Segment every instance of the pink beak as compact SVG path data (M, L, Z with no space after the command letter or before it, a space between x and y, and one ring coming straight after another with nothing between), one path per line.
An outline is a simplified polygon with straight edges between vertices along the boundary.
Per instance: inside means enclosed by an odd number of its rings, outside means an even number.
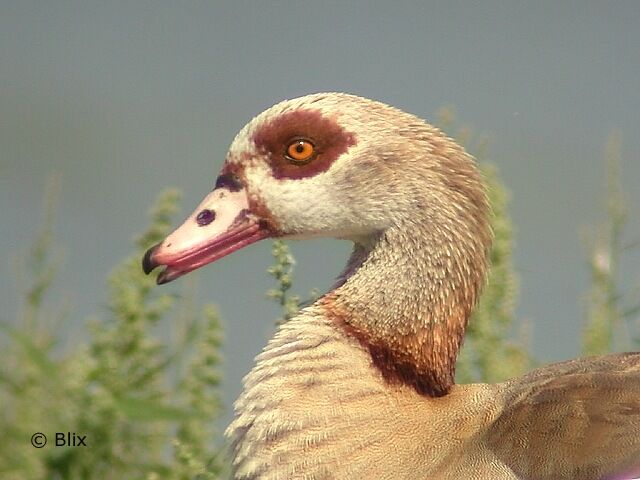
M142 263L143 271L148 274L157 267L163 265L167 267L157 276L157 284L167 283L187 273L219 259L254 242L270 236L266 223L250 211L246 190L236 180L230 181L223 175L218 180L217 188L207 195L185 222L159 244L149 249L144 256Z

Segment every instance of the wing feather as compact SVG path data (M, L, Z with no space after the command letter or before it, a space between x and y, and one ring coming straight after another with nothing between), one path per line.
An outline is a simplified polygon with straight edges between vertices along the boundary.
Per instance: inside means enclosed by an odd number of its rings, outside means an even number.
M487 447L519 477L527 480L578 479L582 480L627 479L640 475L640 353L626 353L575 360L552 365L536 370L525 376L506 383L504 410L488 429L486 436Z

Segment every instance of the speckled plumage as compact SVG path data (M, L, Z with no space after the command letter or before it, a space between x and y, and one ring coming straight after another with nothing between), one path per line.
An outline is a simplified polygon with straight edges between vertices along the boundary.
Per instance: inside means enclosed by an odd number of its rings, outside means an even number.
M489 209L479 173L472 158L452 140L418 118L387 105L347 94L329 93L312 95L282 102L254 118L234 139L222 172L236 177L243 190L235 193L271 235L298 238L330 236L354 241L354 252L332 290L281 327L256 360L256 364L244 381L244 389L235 405L235 418L225 433L230 438L235 479L292 479L495 480L624 479L640 474L640 354L609 355L548 366L502 384L453 385L455 362L468 319L484 282L490 242ZM317 145L317 156L307 165L290 165L284 155L287 141L300 136ZM144 269L155 266L150 255Z

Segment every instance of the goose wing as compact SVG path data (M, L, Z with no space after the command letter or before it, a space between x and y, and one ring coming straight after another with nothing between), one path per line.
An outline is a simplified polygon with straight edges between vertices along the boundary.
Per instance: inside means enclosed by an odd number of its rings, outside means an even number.
M520 478L528 480L576 479L585 480L620 480L640 477L640 353L627 353L580 359L551 365L534 371L529 374L505 383L503 410L486 432L486 443L496 456Z

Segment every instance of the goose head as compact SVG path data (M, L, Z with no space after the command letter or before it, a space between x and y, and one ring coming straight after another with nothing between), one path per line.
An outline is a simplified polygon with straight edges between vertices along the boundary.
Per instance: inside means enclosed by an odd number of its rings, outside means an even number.
M374 361L388 379L412 384L420 392L437 395L446 393L453 383L454 364L466 323L485 278L487 252L491 242L486 196L474 161L460 146L421 119L390 106L356 96L339 93L322 93L284 101L270 108L251 120L234 138L214 188L179 228L145 254L142 267L148 273L158 266L166 266L156 281L163 284L261 239L269 237L297 238L332 237L351 240L356 247L334 290L318 301L328 317L370 350Z

